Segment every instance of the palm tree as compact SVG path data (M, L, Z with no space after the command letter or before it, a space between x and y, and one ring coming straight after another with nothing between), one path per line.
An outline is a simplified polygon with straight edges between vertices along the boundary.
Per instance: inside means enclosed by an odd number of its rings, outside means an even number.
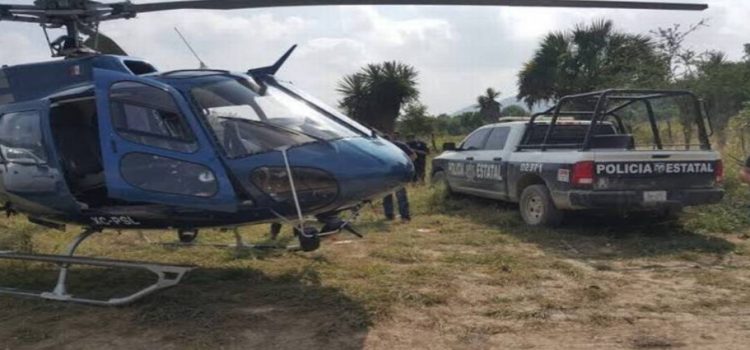
M355 119L360 120L364 119L367 112L368 112L367 99L369 93L369 89L366 75L359 73L345 76L339 84L337 91L344 96L339 103L340 108L342 108L346 114Z
M497 122L501 115L501 104L495 100L500 96L500 92L495 90L491 87L486 90L485 94L481 95L477 97L478 106L481 108L479 112L485 122L486 123L490 123Z
M660 55L656 52L654 43L647 36L618 32L611 21L601 20L588 25L578 25L570 32L553 32L546 36L530 61L526 62L518 77L519 99L523 99L530 108L539 101L556 100L565 95L607 88L624 87L657 87L664 84L669 68Z
M344 77L336 90L344 96L338 105L354 118L374 128L384 132L392 132L395 127L395 123L401 109L405 104L416 100L420 94L416 87L418 74L414 67L395 61L391 61L378 64L369 64L361 69L361 71Z

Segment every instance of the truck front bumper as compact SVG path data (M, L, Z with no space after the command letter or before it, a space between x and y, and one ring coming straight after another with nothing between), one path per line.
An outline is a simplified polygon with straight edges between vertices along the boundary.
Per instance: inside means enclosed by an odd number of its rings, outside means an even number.
M704 205L718 203L724 197L724 189L710 189L666 190L666 201L645 201L644 191L608 191L576 190L552 193L554 202L559 209L605 209L628 210L655 210L667 208L681 208L687 206Z

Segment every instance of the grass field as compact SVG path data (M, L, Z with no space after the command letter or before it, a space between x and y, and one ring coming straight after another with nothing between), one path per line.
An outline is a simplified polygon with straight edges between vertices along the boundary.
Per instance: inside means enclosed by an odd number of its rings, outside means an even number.
M79 251L81 255L199 265L181 285L125 307L103 308L0 296L0 349L254 349L319 349L584 348L688 348L745 349L750 338L750 246L748 239L750 192L733 181L728 182L730 196L722 205L691 209L676 223L657 223L645 216L619 218L578 215L569 217L562 229L529 229L521 222L515 206L465 197L446 197L442 191L421 186L409 188L415 220L407 224L383 221L379 207L366 208L357 226L368 235L362 240L344 234L325 241L321 250L311 253L269 253L202 247L176 249L148 243L135 232L104 232L86 242ZM73 228L64 233L43 229L18 216L0 222L0 248L39 253L60 253L77 232ZM148 281L138 273L79 268L72 272L73 293L107 296ZM54 266L0 261L0 284L22 285L29 288L50 288L56 278ZM231 233L202 231L200 242L232 242ZM246 240L265 238L267 226L243 229ZM176 240L175 233L149 232L150 241L169 242Z

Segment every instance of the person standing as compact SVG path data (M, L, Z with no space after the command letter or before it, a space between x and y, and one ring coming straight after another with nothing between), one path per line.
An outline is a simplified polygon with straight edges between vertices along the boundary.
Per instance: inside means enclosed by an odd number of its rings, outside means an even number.
M430 153L428 145L424 142L417 139L415 135L411 134L407 138L406 144L416 153L416 158L414 161L415 170L415 174L413 182L424 182L426 169L426 165L427 155Z
M396 199L400 216L402 221L407 222L411 221L410 210L408 200L408 196L406 188L402 187L395 192ZM396 132L395 137L385 136L385 138L401 149L409 158L413 163L417 156L417 155L407 144L400 141L396 138L398 134ZM386 219L391 220L395 219L393 204L393 194L388 194L383 199L383 207Z

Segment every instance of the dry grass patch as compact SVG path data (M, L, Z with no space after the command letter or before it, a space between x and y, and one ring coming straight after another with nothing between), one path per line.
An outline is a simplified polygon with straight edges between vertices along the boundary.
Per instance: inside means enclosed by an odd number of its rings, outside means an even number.
M514 206L465 197L453 197L422 187L409 188L415 220L408 224L384 221L379 207L366 208L357 227L368 234L364 241L345 234L323 242L323 249L313 253L275 253L201 247L178 249L148 243L135 233L103 233L81 246L82 255L200 265L180 286L123 308L95 308L5 297L0 297L0 344L21 349L118 347L123 348L306 348L354 349L359 348L518 348L522 347L555 348L588 343L592 349L614 344L628 348L650 348L711 343L718 340L694 338L687 326L727 329L732 339L750 338L750 330L742 328L750 319L750 282L750 245L746 239L701 232L685 224L647 226L643 220L573 216L561 229L530 229L523 225ZM59 233L40 228L13 217L0 228L0 248L45 253L60 252L76 232ZM44 287L55 281L54 266L0 262L0 283ZM118 286L131 287L137 277L123 272L106 275L95 269L78 269L73 272L82 289L107 294ZM198 241L208 243L233 242L231 232L202 231ZM267 226L244 228L241 235L250 242L267 239ZM154 232L146 235L154 242L173 242L176 238L173 232ZM655 337L638 330L660 328L670 337ZM284 228L283 239L291 242L290 228ZM591 334L598 334L604 342L596 346ZM81 329L87 329L94 335L82 336Z

